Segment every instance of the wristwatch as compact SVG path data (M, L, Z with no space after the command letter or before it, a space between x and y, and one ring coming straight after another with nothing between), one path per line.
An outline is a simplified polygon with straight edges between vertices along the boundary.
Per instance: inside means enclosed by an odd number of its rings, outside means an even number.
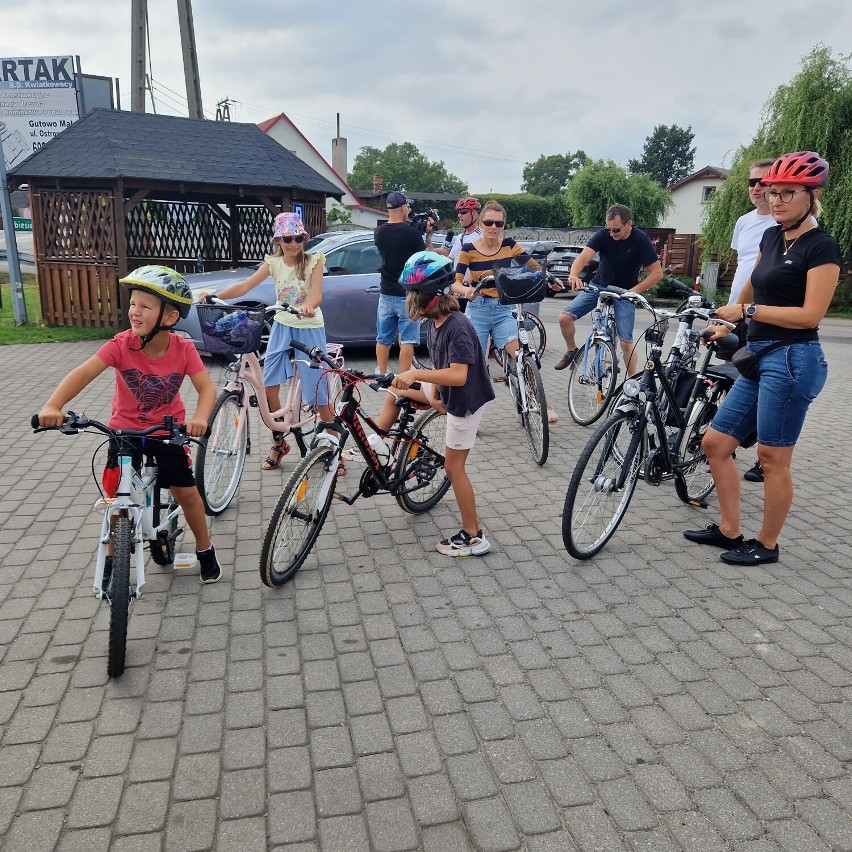
M753 303L746 307L745 312L745 317L751 318L755 316L757 309L757 305Z

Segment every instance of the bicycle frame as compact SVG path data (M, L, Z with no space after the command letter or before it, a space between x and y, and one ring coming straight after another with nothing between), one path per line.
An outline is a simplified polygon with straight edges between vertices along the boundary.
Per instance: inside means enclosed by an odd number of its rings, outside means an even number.
M140 597L145 583L145 557L144 542L157 538L159 531L167 531L171 522L182 513L179 506L167 514L158 526L153 525L153 499L158 470L151 456L144 457L142 472L136 472L132 466L132 454L119 451L118 460L120 471L120 480L114 497L100 498L95 505L96 508L105 508L98 547L93 588L98 599L102 599L104 595L101 589L108 545L111 537L114 518L125 515L132 519L134 527L134 568L135 586L134 597Z
M588 353L592 342L597 339L608 340L614 344L618 341L615 331L614 308L614 295L599 291L598 300L592 316L592 328L587 338L583 353L583 378L588 380ZM595 365L597 376L603 372L603 352L599 350L597 358L599 362Z

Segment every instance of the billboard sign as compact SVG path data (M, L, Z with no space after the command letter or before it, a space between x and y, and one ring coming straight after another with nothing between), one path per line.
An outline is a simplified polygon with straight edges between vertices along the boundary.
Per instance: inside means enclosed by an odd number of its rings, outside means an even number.
M71 56L35 57L0 58L0 138L7 170L13 168L79 118L79 60Z

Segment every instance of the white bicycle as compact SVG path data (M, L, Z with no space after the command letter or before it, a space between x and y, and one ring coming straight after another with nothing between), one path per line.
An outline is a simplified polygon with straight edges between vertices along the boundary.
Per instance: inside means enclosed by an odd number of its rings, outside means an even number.
M181 445L198 442L184 434L184 425L175 423L171 417L144 430L114 429L85 415L68 412L63 425L56 427L40 427L37 414L32 416L31 424L35 432L57 430L69 436L93 430L109 437L116 444L119 479L112 489L101 490L101 498L94 504L103 514L94 572L93 589L98 600L107 599L110 611L108 662L108 677L120 677L125 669L127 630L130 611L134 600L140 597L145 583L145 563L144 542L148 542L152 558L157 565L171 565L174 560L176 538L184 532L178 524L181 511L168 489L160 489L157 480L158 468L150 447L155 443ZM144 438L147 446L141 452L143 459L141 470L134 470L132 457L141 451L130 439ZM110 540L114 542L111 578L104 584L104 573Z

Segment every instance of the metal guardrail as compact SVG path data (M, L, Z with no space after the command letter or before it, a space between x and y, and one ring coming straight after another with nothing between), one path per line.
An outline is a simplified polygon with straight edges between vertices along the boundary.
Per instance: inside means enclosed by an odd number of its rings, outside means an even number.
M21 263L35 264L35 262L33 253L19 252L18 251L18 256ZM0 249L0 262L4 262L7 260L6 249Z

